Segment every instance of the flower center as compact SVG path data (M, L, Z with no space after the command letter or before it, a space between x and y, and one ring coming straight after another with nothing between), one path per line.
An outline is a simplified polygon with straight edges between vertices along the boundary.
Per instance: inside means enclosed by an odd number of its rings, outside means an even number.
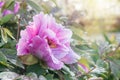
M57 46L54 42L53 40L47 38L48 44L50 47L51 48L56 48Z

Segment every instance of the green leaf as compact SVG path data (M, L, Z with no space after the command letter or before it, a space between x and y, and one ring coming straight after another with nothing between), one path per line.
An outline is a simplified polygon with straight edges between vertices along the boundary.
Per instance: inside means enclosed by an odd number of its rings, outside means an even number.
M69 75L74 76L75 76L75 72L74 74L67 66L63 66L63 69L67 72L68 72Z
M0 51L0 62L7 62L7 59L5 55Z
M35 78L37 79L37 74L32 72L29 73L25 76Z
M27 3L34 9L39 12L40 10L40 6L37 5L37 4L30 0L27 0Z
M76 34L74 32L72 37L74 38L72 39L75 39L79 41L83 41L85 40Z
M13 16L13 14L9 14L1 18L1 25L8 22Z
M6 68L7 67L1 64L0 65L0 71L4 71Z
M12 67L9 63L8 65L7 58L1 51L0 53L0 64L1 64L7 67L11 67L12 69Z
M0 29L1 31L1 35L4 42L7 43L7 34L8 33L4 32L3 28Z
M0 43L0 47L4 46L5 43L2 41Z
M48 80L42 75L40 75L39 78L41 80Z
M16 59L12 59L8 58L9 61L16 66L17 66L24 69L24 67L20 60Z
M53 75L52 74L48 74L44 77L48 80L53 80Z
M41 75L45 75L46 73L46 69L43 69L42 66L41 66L38 64L33 64L35 65L31 65L26 68L26 72L28 73L33 72L37 74L37 76Z
M8 36L9 35L12 39L15 39L13 36L11 31L6 28L2 28L4 29L4 32L6 32Z
M86 45L77 45L75 46L79 49L86 50L91 50L91 49L88 45L84 44Z
M114 60L110 62L110 67L113 74L116 78L120 78L120 60Z
M7 0L5 7L5 8L9 8L9 6L11 6L14 2L14 0Z
M7 63L7 58L1 51L0 53L0 64L5 66L8 67L13 67L11 66Z
M110 45L111 42L108 37L104 32L103 34L104 38Z
M64 79L67 80L78 80L76 79L75 79L71 76L67 74L65 76L64 74Z

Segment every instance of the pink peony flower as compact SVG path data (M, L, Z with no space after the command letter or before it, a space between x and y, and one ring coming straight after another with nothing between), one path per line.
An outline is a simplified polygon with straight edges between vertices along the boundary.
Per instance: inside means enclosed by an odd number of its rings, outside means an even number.
M17 54L18 56L22 56L25 55L30 54L34 55L40 59L44 60L49 67L55 70L58 70L62 68L64 64L71 64L77 62L77 61L79 58L79 56L72 50L70 46L70 42L72 34L71 30L64 28L65 27L60 24L57 24L54 18L50 15L51 16L43 14L45 13L41 13L39 14L34 16L33 18L33 22L30 23L26 28L26 29L21 31L20 34L21 38L20 38L18 43L17 46Z

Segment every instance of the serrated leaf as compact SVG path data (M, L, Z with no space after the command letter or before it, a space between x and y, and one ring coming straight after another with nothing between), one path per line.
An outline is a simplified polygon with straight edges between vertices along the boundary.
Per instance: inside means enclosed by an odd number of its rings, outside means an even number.
M4 31L1 27L1 35L4 42L7 43L7 33L5 32Z
M6 28L3 28L4 32L6 32L8 36L9 36L13 39L15 39L13 36L11 31Z
M1 18L1 25L8 22L13 16L13 14L9 14Z

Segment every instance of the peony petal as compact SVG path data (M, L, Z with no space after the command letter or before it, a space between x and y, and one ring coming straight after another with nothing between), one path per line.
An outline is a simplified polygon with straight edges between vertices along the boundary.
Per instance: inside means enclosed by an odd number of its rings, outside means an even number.
M80 60L80 58L71 48L69 52L64 58L61 59L64 63L69 64L70 64L74 63L78 61L79 58Z
M52 55L50 55L50 57L49 61L47 61L48 66L53 69L56 70L60 70L63 66L64 65L63 62L62 62L57 59Z
M37 56L37 57L42 58L47 55L47 54L51 50L48 48L47 42L44 39L41 39L39 36L35 36L35 37L33 37L33 39L31 40L31 44L29 44L30 51L32 52L33 55ZM43 48L46 48L46 49ZM48 49L47 48L48 48ZM46 49L47 49L47 50ZM44 53L45 53L45 54Z
M59 29L59 31L57 33L57 37L60 41L62 43L70 42L70 40L72 36L72 31L68 29Z
M47 16L48 24L47 22L47 27L56 33L59 29L61 27L57 26L57 25L54 18L53 19L52 15L48 17Z
M29 37L29 39L33 38L37 33L37 32L33 27L29 26L27 26L26 29L27 33Z
M22 39L20 39L17 45L17 55L20 56L29 54L28 43Z
M26 30L25 28L25 30L21 30L20 34L21 38L25 39L23 40L28 40L29 38L28 34Z
M56 70L57 68L57 70L62 68L63 67L63 63L53 56L53 54L52 54L50 49L46 42L46 40L42 39L38 36L37 36L33 38L33 45L32 46L34 47L31 47L33 54L34 55L42 59L46 62L49 67Z
M48 29L47 29L41 34L41 38L42 37L46 38L47 37L51 39L56 37L56 35L52 30Z
M69 50L66 46L62 45L59 44L59 46L58 44L56 48L53 48L51 49L53 54L57 59L61 59L67 55Z
M43 29L46 29L47 27L47 15L45 15L41 12L40 14L34 16L33 18L34 24L36 26L34 26L36 29L37 33L40 33L38 32L42 33Z

